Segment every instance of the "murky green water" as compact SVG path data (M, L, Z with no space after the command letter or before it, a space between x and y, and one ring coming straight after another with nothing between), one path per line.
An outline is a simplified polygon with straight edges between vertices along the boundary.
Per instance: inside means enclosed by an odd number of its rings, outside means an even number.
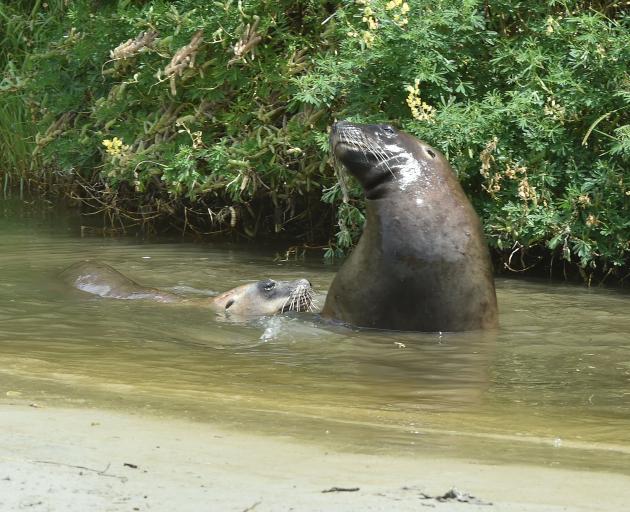
M218 322L210 312L192 307L94 298L66 288L55 278L63 268L82 258L99 258L140 282L194 296L217 292L266 276L283 279L309 278L318 292L320 306L336 269L321 264L318 255L305 262L276 262L274 250L222 245L203 245L169 242L158 243L78 237L78 223L56 216L48 220L0 204L0 397L57 405L108 407L214 422L230 428L285 435L346 449L375 452L420 452L500 462L509 461L630 472L630 296L621 292L508 280L497 281L502 327L498 335L471 334L439 335L360 332L326 326L310 314L261 319L245 324Z

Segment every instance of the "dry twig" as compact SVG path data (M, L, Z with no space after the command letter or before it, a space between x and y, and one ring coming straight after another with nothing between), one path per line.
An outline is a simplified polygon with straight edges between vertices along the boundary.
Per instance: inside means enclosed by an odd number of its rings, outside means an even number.
M50 125L42 137L38 132L35 136L36 147L33 151L33 156L37 154L41 149L65 131L77 114L74 112L66 112Z
M130 39L116 47L116 48L110 51L110 57L114 60L126 59L134 56L152 45L158 35L157 31L150 30L139 34L135 39Z
M67 464L54 461L36 460L35 459L34 463L41 464L45 464L61 466L79 469L96 473L97 475L102 476L116 478L123 482L128 481L127 477L110 474L106 473L110 466L109 463L103 470L99 470L83 466Z
M194 68L196 55L203 40L203 31L200 30L194 34L189 44L179 49L175 54L168 65L164 68L163 72L158 72L158 79L161 79L162 74L170 80L170 86L172 95L175 96L177 93L175 82L177 76L181 77L184 71L188 68Z
M251 52L251 59L253 60L255 56L254 52L257 45L262 41L262 37L257 32L258 25L260 20L259 16L254 16L254 20L252 24L247 24L239 41L234 45L233 50L235 56L228 62L229 66L241 60L246 61L246 55Z

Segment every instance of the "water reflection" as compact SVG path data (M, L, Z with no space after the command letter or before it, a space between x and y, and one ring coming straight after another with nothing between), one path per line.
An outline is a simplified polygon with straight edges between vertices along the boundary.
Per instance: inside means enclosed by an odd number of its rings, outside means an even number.
M54 404L75 404L149 410L157 414L175 415L247 429L335 443L347 448L375 451L418 450L485 459L567 464L628 471L630 459L630 298L621 292L508 280L497 281L502 325L499 333L419 334L360 331L323 324L315 315L295 314L240 323L217 322L212 312L201 308L93 298L61 285L56 277L61 269L83 257L103 260L139 282L193 296L210 295L265 276L281 279L308 278L318 292L320 305L335 270L318 262L275 262L272 251L243 247L75 238L76 226L1 217L0 264L0 388L5 395Z

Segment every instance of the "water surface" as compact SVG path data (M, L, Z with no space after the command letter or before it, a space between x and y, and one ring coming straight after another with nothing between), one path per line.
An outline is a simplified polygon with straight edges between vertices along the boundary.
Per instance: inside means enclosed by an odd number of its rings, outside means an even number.
M306 261L278 261L274 249L224 244L192 244L169 240L146 242L130 239L81 238L78 218L30 213L5 202L0 209L0 396L45 404L108 407L217 423L230 428L292 437L348 450L382 453L429 453L494 462L520 462L630 473L630 296L620 291L503 279L497 281L502 328L498 334L418 334L359 331L325 325L315 315L296 314L241 323L218 321L210 311L194 307L97 298L64 287L56 277L62 269L80 259L98 258L141 283L193 296L211 295L243 283L269 277L280 279L308 278L317 290L320 307L336 268L322 264L319 254Z

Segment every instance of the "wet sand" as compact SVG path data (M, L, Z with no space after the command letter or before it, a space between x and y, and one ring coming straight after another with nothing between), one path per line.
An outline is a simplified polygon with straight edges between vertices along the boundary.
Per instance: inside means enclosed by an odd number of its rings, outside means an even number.
M333 452L321 446L302 444L290 439L249 435L220 430L210 425L94 409L33 408L27 404L0 403L0 510L59 511L239 511L416 511L420 510L467 511L623 511L630 500L630 477L611 473L573 471L530 466L481 464L459 460ZM442 496L453 487L477 498L470 502L440 501L422 496ZM322 492L336 487L353 490Z

